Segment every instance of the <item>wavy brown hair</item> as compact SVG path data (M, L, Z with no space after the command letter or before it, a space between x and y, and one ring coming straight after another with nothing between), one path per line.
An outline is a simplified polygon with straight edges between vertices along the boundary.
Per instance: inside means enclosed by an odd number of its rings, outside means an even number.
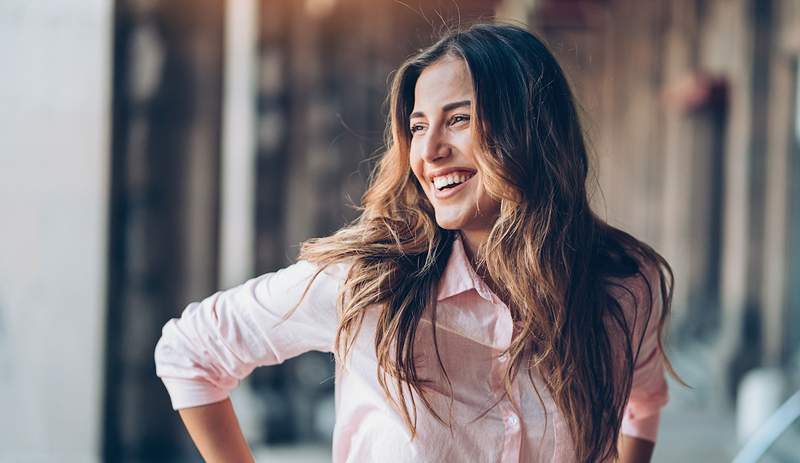
M413 108L415 83L424 69L447 55L465 60L472 81L474 134L481 147L476 160L488 193L500 202L500 212L488 238L476 254L476 270L503 284L499 295L510 308L515 327L504 381L508 398L512 380L522 367L533 382L533 371L538 371L570 428L579 462L593 462L617 456L616 444L641 340L652 313L657 324L660 353L670 373L678 378L664 352L662 340L672 298L673 274L668 262L651 247L597 217L590 208L586 185L589 168L587 149L572 92L557 61L542 42L524 28L503 24L476 24L463 30L452 31L402 64L394 76L390 93L385 152L373 170L357 219L330 236L305 241L299 257L326 266L343 260L352 263L338 298L339 322L335 341L337 361L345 360L369 308L379 309L375 340L380 385L401 413L413 437L416 433L416 405L412 396L410 410L404 390L415 391L436 419L445 424L427 399L414 362L414 337L425 307L432 306L434 348L440 368L448 379L436 347L435 294L457 232L438 227L431 205L411 170L409 160L409 115ZM636 308L633 321L624 314L618 289L632 295ZM400 393L396 398L389 392L390 381ZM642 287L650 297L642 298Z

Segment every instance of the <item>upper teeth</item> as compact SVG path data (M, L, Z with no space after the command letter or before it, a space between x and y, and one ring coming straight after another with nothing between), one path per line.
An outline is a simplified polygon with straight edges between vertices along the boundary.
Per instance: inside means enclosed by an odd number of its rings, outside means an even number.
M446 186L457 183L461 183L465 181L472 176L472 174L462 173L455 173L441 176L433 178L433 183L436 188L439 189Z

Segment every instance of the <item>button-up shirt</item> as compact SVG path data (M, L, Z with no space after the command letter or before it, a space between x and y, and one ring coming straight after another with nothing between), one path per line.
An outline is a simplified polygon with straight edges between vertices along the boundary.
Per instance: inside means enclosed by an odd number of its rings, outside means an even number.
M533 376L541 402L526 371L512 381L513 398L520 406L518 411L504 394L503 377L509 358L503 353L510 345L514 329L509 309L472 269L461 238L457 236L445 269L437 287L436 337L440 356L452 386L452 397L433 350L431 309L425 308L415 339L415 360L418 376L428 381L425 395L450 428L437 421L415 393L417 434L413 440L401 415L385 395L377 379L377 362L374 344L377 310L368 310L346 363L336 362L335 391L336 420L333 435L332 462L574 462L573 444L566 422L538 374ZM311 350L333 352L338 319L336 307L337 296L349 268L344 262L327 267L314 281L300 306L283 322L282 317L296 304L318 266L303 259L285 268L265 274L186 306L180 317L167 321L155 350L156 372L165 384L175 410L222 401L255 367L272 365ZM636 361L631 394L624 411L621 433L655 441L661 407L668 401L667 386L657 346L656 320L660 314L654 313L649 324L634 329L634 351L644 329L642 348ZM624 310L633 318L635 307L622 291L619 296ZM641 294L641 285L634 286L634 294Z

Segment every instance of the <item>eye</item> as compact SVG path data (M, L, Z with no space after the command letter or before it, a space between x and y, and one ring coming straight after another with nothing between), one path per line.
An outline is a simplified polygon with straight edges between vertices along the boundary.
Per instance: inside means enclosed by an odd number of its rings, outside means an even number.
M424 126L420 124L412 124L410 128L410 132L413 134L419 130L420 130L424 128Z
M457 115L456 115L451 118L451 125L459 122L466 121L470 120L470 116L461 114Z

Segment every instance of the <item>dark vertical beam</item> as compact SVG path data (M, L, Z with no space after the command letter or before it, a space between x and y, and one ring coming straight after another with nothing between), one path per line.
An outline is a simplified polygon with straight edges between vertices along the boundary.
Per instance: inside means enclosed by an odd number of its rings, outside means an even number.
M258 79L256 124L257 130L256 151L256 247L254 268L258 274L275 271L288 263L285 232L288 177L287 173L290 156L289 136L293 127L291 122L294 106L290 98L290 91L293 80L288 66L293 52L290 36L293 26L292 15L300 3L289 0L262 0L259 5L258 44ZM295 439L294 417L282 398L278 397L279 391L287 390L288 370L285 363L267 368L257 369L251 375L252 385L267 402L265 421L265 441L271 443L290 442Z
M224 3L220 0L153 2L138 0L119 0L115 7L112 157L112 186L106 372L103 461L179 461L200 459L176 413L172 411L167 393L155 371L153 352L165 321L180 314L188 303L211 294L216 288L217 275L220 139Z
M714 376L720 376L724 394L715 394L713 400L724 398L729 405L735 397L736 388L746 371L759 365L761 357L760 331L762 322L760 312L761 256L763 233L763 192L754 190L763 188L763 165L764 147L761 121L756 121L763 112L761 99L766 97L757 93L764 82L755 82L765 76L759 68L764 64L763 35L758 29L765 18L759 18L762 2L755 0L738 2L709 2L709 19L702 35L708 39L715 33L725 33L742 44L731 57L723 55L728 48L719 46L713 50L727 59L725 72L730 76L729 94L730 98L724 180L724 203L721 266L721 326L715 346ZM738 23L735 28L727 26L733 17ZM706 65L713 66L714 62L706 56ZM721 17L726 18L726 23L719 21ZM715 44L709 39L706 43Z
M761 296L764 307L763 312L764 364L771 367L783 365L791 361L793 341L792 336L798 335L798 325L792 321L792 314L797 313L798 274L795 262L799 262L796 233L798 220L795 210L797 203L793 195L798 183L793 170L797 168L795 160L800 153L795 151L797 53L782 38L788 29L799 27L800 17L787 11L787 2L774 2L774 34L771 40L770 73L768 89L768 101L769 109L766 122L768 129L767 151L765 171L765 192L763 258L770 265L764 265L763 282Z
M779 306L785 321L783 328L783 334L786 340L782 347L779 360L783 363L789 363L793 359L800 358L800 40L796 53L790 60L791 70L787 71L791 85L791 108L786 112L790 113L789 146L786 164L788 164L787 182L788 212L786 232L788 236L788 259L785 293L786 303ZM796 17L796 22L800 24L800 17ZM775 140L780 143L780 139Z
M286 263L284 230L287 177L286 173L289 156L289 134L291 130L289 118L292 109L288 92L291 79L288 68L291 52L289 33L292 26L291 13L294 2L286 0L262 0L259 8L258 57L257 130L256 233L257 249L255 267L259 274L274 270Z
M748 272L751 277L747 279L747 301L740 333L742 339L731 372L731 392L748 370L762 365L768 342L765 338L764 325L766 321L764 302L761 298L764 268L763 251L763 242L765 234L765 219L766 167L769 105L768 91L770 80L770 72L772 21L772 0L755 0L747 2L752 34L752 50L751 77L749 83L751 114L748 164L749 210L750 236L747 250Z

